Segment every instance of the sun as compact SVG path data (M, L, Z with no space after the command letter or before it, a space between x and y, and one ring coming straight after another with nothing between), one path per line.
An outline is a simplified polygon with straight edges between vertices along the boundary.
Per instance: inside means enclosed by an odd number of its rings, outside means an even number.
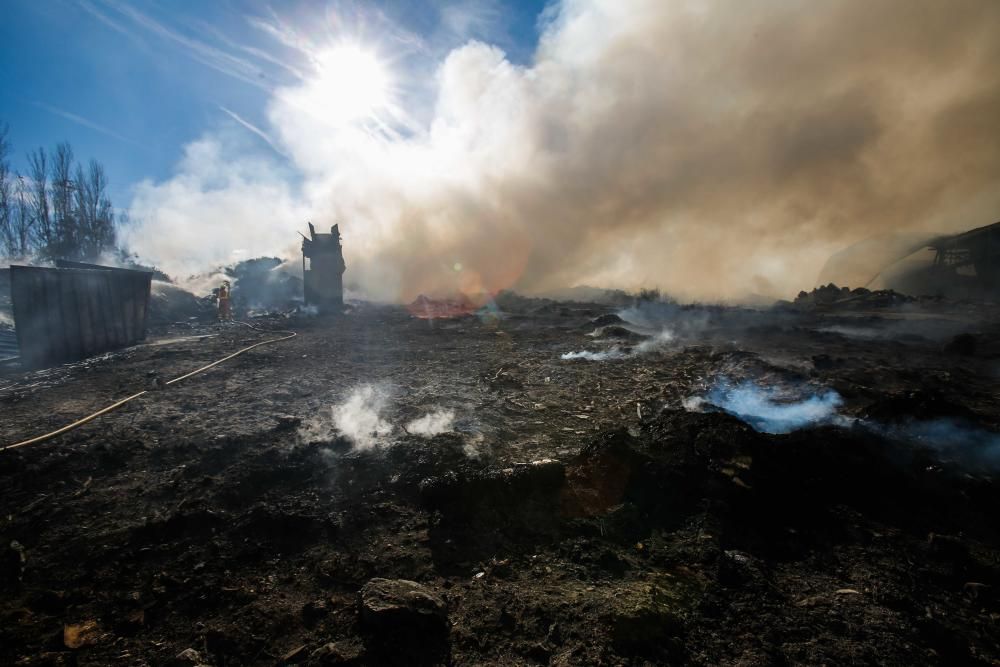
M304 102L312 112L334 125L343 125L374 116L389 105L390 80L387 69L379 60L374 52L356 44L341 44L321 52L314 57L316 76L307 89Z

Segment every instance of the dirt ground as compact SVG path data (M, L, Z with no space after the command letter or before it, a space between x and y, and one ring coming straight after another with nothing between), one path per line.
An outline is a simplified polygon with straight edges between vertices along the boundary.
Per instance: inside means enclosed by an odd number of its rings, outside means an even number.
M258 318L259 331L238 325L179 324L156 329L146 345L45 371L0 370L0 446L47 432L139 390L151 392L115 412L44 444L0 452L0 663L23 665L273 665L277 664L718 665L1000 665L1000 388L1000 316L975 304L921 304L769 309L658 306L621 324L599 305L513 300L496 311L447 320L420 320L401 307L358 305L338 318ZM724 379L799 392L838 392L838 416L781 434L761 433L729 412L697 403ZM334 428L334 410L354 396L376 396L379 421L354 442ZM165 388L162 383L280 331L297 332L291 340L261 347L188 380ZM455 417L441 434L421 435L412 422L442 412ZM561 357L572 352L606 353L606 360Z

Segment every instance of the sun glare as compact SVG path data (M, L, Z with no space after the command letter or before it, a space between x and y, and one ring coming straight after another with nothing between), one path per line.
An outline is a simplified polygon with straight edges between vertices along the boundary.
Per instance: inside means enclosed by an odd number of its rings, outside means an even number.
M335 124L344 124L374 115L389 103L389 77L386 69L373 52L352 44L345 44L330 49L319 54L315 59L317 76L311 87L310 104L314 113Z

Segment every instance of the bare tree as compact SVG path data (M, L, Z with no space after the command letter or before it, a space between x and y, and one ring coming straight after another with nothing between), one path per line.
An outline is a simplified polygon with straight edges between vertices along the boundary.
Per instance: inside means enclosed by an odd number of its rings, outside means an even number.
M10 145L8 137L9 129L7 125L3 123L0 127L0 240L7 255L13 254L11 247L13 239L12 228L13 209L14 205L13 198L13 187L12 176L7 158L10 151Z
M103 166L92 158L85 173L82 166L77 166L75 195L76 245L72 250L78 257L86 259L96 259L103 251L113 249L115 241L114 217L111 203L106 193L107 179Z
M107 192L108 182L104 167L95 160L90 160L86 168L74 162L73 150L67 142L60 143L50 152L41 147L27 155L28 177L13 172L7 159L10 153L7 125L0 123L0 254L23 257L34 255L47 259L62 257L77 259L97 259L103 252L116 249L117 233L115 212Z
M33 197L32 187L22 175L18 174L16 178L16 185L14 189L14 208L10 223L12 242L10 248L10 254L15 257L24 258L28 257L32 250L33 227L36 221L32 213L33 209L32 201Z
M77 254L72 251L79 246L77 223L75 216L73 192L77 186L73 180L73 150L67 142L60 142L52 154L51 178L53 239L46 247L41 248L43 254L50 258Z
M47 153L42 147L27 155L28 161L30 185L32 193L31 200L32 217L35 223L34 236L35 243L43 252L47 249L55 246L56 237L51 212L49 190L49 171Z

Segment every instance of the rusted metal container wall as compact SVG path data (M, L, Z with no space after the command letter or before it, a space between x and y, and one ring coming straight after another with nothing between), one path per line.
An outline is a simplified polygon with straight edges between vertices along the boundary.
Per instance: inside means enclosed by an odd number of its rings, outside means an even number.
M14 329L5 325L5 320L8 315L12 318L10 295L10 268L0 268L0 362L18 357L19 353Z
M11 292L15 324L22 362L29 366L39 366L79 359L132 344L145 338L152 273L107 267L81 268L45 268L13 265L11 269Z

